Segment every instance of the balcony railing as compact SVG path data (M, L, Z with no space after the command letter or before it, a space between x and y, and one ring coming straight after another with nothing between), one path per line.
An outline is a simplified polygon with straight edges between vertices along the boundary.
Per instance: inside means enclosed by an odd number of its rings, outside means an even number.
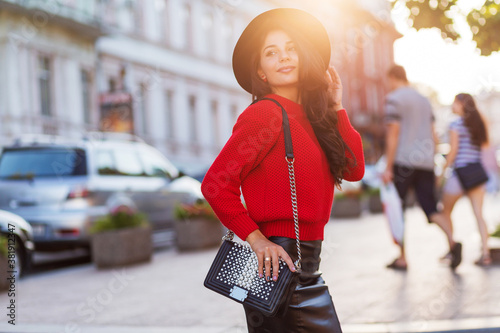
M61 24L67 28L76 30L81 34L87 34L96 37L103 34L102 30L101 9L101 2L97 0L87 0L83 1L73 0L57 1L35 0L0 0L0 8L6 8L24 15L38 25L45 24L51 22Z
M0 115L0 136L5 138L14 139L24 134L41 134L60 135L70 137L82 137L86 132L98 130L96 125L76 123L55 117L36 115L5 115Z
M94 25L99 22L99 14L98 10L99 6L99 1L95 0L75 1L77 0L57 1L35 0L2 0L1 2L6 2L20 6L29 9L36 9L41 10L50 14L65 17L84 24Z

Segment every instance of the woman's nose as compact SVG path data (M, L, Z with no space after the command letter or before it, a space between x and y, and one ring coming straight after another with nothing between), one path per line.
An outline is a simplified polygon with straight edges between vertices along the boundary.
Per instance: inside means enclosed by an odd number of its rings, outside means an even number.
M286 60L290 60L290 58L287 52L283 52L285 53L282 53L280 60L280 62L282 62Z

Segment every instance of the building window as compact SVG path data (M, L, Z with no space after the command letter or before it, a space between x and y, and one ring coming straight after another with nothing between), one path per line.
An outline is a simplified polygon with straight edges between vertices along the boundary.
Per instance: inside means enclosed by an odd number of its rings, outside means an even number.
M222 43L223 57L224 61L229 62L231 61L231 56L233 48L233 38L232 40L233 33L233 29L232 22L227 20L224 20L222 24L222 38L223 42Z
M214 48L215 44L216 46L215 33L216 35L215 29L215 25L214 18L212 14L213 13L206 13L203 17L202 21L202 25L205 36L205 41L204 39L206 49L209 52L208 57L211 58L215 58L215 55L216 51Z
M375 54L374 45L372 41L369 41L369 42L365 44L364 53L364 59L365 75L369 77L373 77L374 76L376 72L375 61Z
M116 92L117 88L117 84L115 79L111 78L108 81L109 92Z
M184 39L183 37L184 43L183 48L189 51L193 51L193 41L192 16L192 12L191 7L187 4L185 4L183 9L181 13L180 12L182 23L181 27L182 25L184 32Z
M190 141L195 144L198 140L197 125L197 120L196 106L197 102L196 100L196 96L190 94L188 104L189 102L189 115L190 137Z
M373 85L372 88L372 104L371 109L375 111L376 113L379 109L379 99L378 90L376 85Z
M165 102L167 126L167 138L173 139L175 136L174 130L175 126L174 119L173 98L173 91L168 90L165 94Z
M129 1L127 5L128 5L129 9L132 13L133 21L132 23L134 26L135 33L139 36L143 34L144 30L144 10L145 2L139 1L137 2L133 1Z
M91 113L92 109L91 81L90 75L89 71L82 69L81 72L82 95L82 104L84 117L84 121L87 125L92 123Z
M160 32L160 37L161 41L167 44L169 43L169 27L170 21L169 19L168 0L155 0L155 9L157 13L158 21L158 28Z
M238 110L238 106L236 104L232 104L231 107L231 115L233 118L233 124L235 124L238 118L239 114Z
M211 103L211 112L210 116L211 126L213 133L212 139L212 143L217 146L220 144L220 127L218 113L219 113L218 108L218 102L214 100Z
M141 134L146 134L149 132L148 129L148 113L147 92L147 88L146 84L141 84L139 88L139 108L141 123Z
M51 62L49 58L45 56L40 56L38 60L39 60L38 69L38 76L40 95L41 110L41 114L45 116L52 116L52 105L51 86L52 82L51 71Z

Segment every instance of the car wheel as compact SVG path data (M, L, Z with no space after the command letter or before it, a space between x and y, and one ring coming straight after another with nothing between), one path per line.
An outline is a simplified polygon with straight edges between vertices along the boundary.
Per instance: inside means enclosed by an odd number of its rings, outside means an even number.
M16 256L15 269L16 273L15 274L17 279L25 274L25 257L23 249L19 246L17 246L16 249Z
M16 278L16 280L23 276L26 272L25 271L27 262L26 261L24 247L20 244L21 240L17 237L16 238L16 242L15 259L14 274Z

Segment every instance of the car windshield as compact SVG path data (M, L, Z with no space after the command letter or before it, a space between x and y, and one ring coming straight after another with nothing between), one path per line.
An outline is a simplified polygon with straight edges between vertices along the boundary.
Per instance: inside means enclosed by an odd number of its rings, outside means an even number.
M4 150L0 158L0 179L30 179L38 177L51 177L72 176L87 175L86 158L85 153L82 149L70 148L32 148L28 149L25 148L21 149L8 149Z

